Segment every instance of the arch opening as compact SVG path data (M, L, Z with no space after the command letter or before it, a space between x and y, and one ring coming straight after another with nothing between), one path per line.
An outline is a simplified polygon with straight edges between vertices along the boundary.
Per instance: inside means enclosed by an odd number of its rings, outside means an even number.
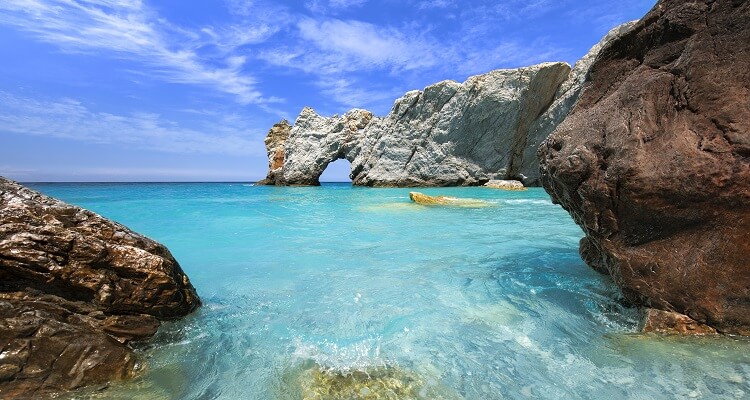
M328 164L324 171L318 179L320 183L351 183L352 181L350 177L351 171L351 163L345 159L338 159Z

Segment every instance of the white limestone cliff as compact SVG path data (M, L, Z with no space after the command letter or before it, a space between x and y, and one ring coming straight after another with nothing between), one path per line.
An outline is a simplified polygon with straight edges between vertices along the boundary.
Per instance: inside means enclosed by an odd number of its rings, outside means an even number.
M502 69L471 77L464 82L442 81L419 91L412 91L397 99L389 114L380 118L365 110L354 109L341 116L322 117L306 106L291 127L284 120L272 128L266 140L269 159L269 174L260 184L293 185L318 185L320 176L331 161L346 159L351 163L351 178L354 185L371 186L446 186L481 185L492 180L516 179L528 186L538 185L539 172L536 151L539 145L565 117L575 104L584 86L588 69L605 43L630 28L630 23L614 29L594 47L572 70L567 63L545 63L517 69Z

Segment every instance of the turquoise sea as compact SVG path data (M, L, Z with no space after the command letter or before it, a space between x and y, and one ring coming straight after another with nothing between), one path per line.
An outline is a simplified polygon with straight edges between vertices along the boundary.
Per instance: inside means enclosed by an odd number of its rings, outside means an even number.
M750 340L735 338L679 338L637 334L638 313L623 302L616 287L582 263L576 248L582 233L561 207L552 204L543 189L509 192L483 188L429 188L420 192L486 200L488 208L435 208L411 204L406 189L375 189L336 184L305 188L255 187L240 183L173 184L30 184L35 189L111 218L167 245L192 280L205 306L182 321L165 324L152 342L139 349L145 361L141 379L76 396L80 398L147 399L361 399L380 398L471 399L750 399Z

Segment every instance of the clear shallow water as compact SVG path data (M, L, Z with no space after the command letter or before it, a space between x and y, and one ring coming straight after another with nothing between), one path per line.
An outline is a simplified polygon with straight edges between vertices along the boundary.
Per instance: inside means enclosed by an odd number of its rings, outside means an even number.
M560 207L552 205L544 191L508 192L481 188L419 189L426 194L486 199L493 206L484 208L430 208L409 203L407 189L373 189L334 185L312 188L253 187L241 184L32 184L34 188L116 220L167 245L189 275L206 305L183 321L164 325L153 342L141 350L148 367L141 379L80 398L193 399L406 398L484 399L563 398L605 399L712 398L750 398L750 341L730 338L672 338L636 334L638 313L624 306L611 283L585 266L576 252L581 231Z

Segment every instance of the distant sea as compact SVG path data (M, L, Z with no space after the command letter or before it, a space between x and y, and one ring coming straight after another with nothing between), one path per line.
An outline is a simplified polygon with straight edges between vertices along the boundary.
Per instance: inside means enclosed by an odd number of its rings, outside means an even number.
M165 324L153 341L138 350L147 364L141 378L103 390L81 393L77 398L176 399L326 399L337 398L520 399L735 399L750 398L750 340L735 338L665 337L637 334L638 312L627 306L610 280L594 272L581 261L577 249L582 232L542 189L512 192L481 188L378 189L336 184L302 188L260 187L238 183L100 184L27 184L44 193L97 212L167 245L197 288L205 307L182 321ZM432 208L409 203L408 191L485 200L488 208Z

